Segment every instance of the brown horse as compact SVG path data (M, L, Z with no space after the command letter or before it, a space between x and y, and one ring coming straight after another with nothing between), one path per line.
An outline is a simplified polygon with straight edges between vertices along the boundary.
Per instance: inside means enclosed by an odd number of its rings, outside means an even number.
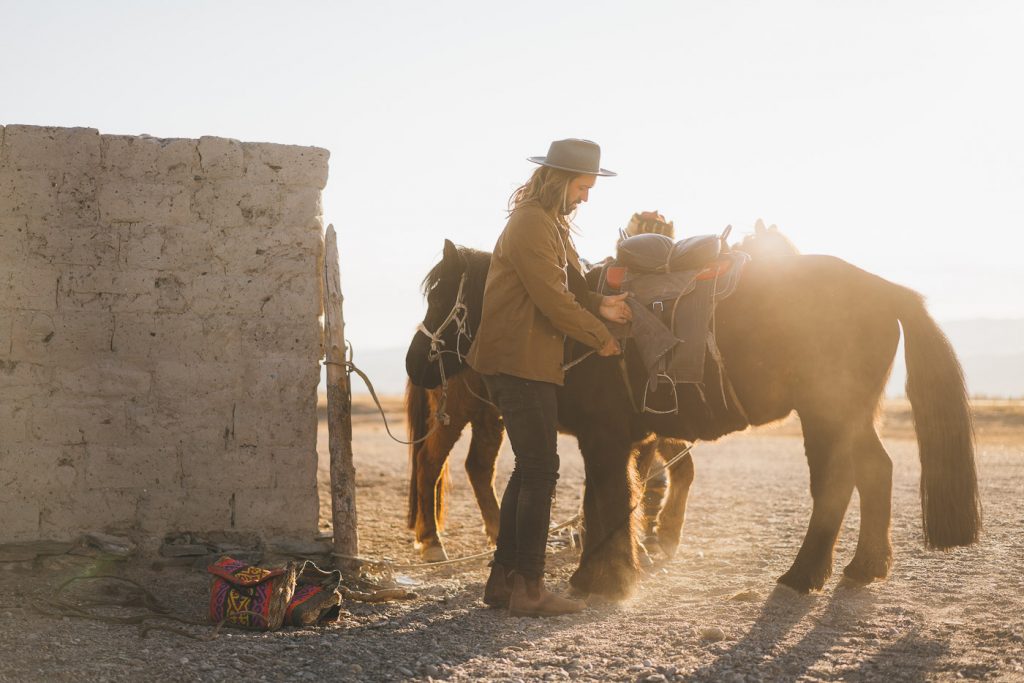
M570 581L579 591L617 598L630 594L638 575L637 541L630 519L639 502L631 446L651 434L688 440L713 440L734 431L779 420L796 410L802 423L813 505L807 531L793 564L778 580L800 592L821 589L832 571L834 545L854 488L859 492L861 523L856 552L843 573L853 580L868 582L888 576L892 555L890 536L892 465L873 425L903 327L908 388L919 447L924 538L928 547L944 549L976 543L981 527L972 426L963 374L951 345L927 312L920 295L830 256L790 254L777 259L764 256L779 241L777 231L760 230L742 246L752 257L734 294L720 303L716 313L718 346L741 410L721 392L680 391L678 414L636 413L618 359L592 356L571 369L558 393L560 427L577 436L587 472L584 505L586 532L580 564ZM448 349L459 349L458 334L472 334L478 326L490 254L446 244L443 259L428 275L428 311L422 324ZM461 352L429 356L432 338L417 333L405 360L409 377L417 385L432 388L456 374L465 368ZM627 345L625 360L630 382L641 384L646 373L634 349ZM442 325L458 304L465 305L465 329ZM717 365L709 361L705 377L709 387L718 386Z
M414 531L416 547L426 562L438 562L448 559L440 534L444 528L446 510L448 459L451 451L467 425L471 426L472 435L465 467L484 522L484 530L491 544L496 542L499 523L499 505L494 486L495 466L503 436L503 425L495 406L482 399L487 394L478 373L468 368L449 381L443 406L441 388L425 389L408 382L406 393L407 428L410 445L410 467L408 527ZM634 446L638 476L652 479L645 484L643 512L644 550L650 554L656 548L669 558L675 554L684 522L687 497L694 475L692 456L688 453L670 466L651 472L658 457L666 464L685 447L680 440L649 438ZM437 415L443 409L449 420L447 425L438 421Z

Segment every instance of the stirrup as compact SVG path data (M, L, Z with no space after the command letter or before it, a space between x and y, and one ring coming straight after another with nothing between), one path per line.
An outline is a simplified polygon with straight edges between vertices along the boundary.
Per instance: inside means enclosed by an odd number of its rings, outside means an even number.
M660 411L648 407L646 401L648 392L650 385L650 377L646 382L642 399L641 406L642 412L653 414L678 414L679 409L678 396L674 382L671 377L664 373L656 373L655 379L665 378L672 390L674 405L673 410Z

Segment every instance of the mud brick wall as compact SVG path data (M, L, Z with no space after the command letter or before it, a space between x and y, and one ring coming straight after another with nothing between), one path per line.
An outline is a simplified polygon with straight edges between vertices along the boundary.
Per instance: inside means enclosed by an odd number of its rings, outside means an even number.
M316 460L316 398L321 350L322 189L327 180L327 150L208 137L197 140L101 135L95 129L0 126L0 542L42 539L69 540L82 531L102 531L154 538L171 531L253 531L269 538L309 536L317 529Z

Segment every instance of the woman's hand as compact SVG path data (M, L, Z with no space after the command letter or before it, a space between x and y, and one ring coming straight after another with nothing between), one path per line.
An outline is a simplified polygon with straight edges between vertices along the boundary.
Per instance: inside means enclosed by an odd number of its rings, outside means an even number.
M625 323L632 320L632 312L625 300L629 297L629 293L624 293L617 295L605 296L602 301L599 308L600 313L603 318L611 322L620 323Z
M598 355L604 357L612 356L621 354L621 350L620 346L615 338L611 338L602 349L598 350Z

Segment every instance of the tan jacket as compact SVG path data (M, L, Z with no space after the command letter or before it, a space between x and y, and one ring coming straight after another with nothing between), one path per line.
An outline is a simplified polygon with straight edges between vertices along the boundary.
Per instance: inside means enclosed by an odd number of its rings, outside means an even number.
M596 349L602 348L612 337L605 325L595 316L602 297L594 292L588 292L587 311L568 289L568 267L582 273L578 256L566 230L536 203L528 201L514 210L493 251L485 288L482 319L467 358L470 367L485 375L503 373L523 378L561 384L565 381L562 369L564 340L568 336Z

